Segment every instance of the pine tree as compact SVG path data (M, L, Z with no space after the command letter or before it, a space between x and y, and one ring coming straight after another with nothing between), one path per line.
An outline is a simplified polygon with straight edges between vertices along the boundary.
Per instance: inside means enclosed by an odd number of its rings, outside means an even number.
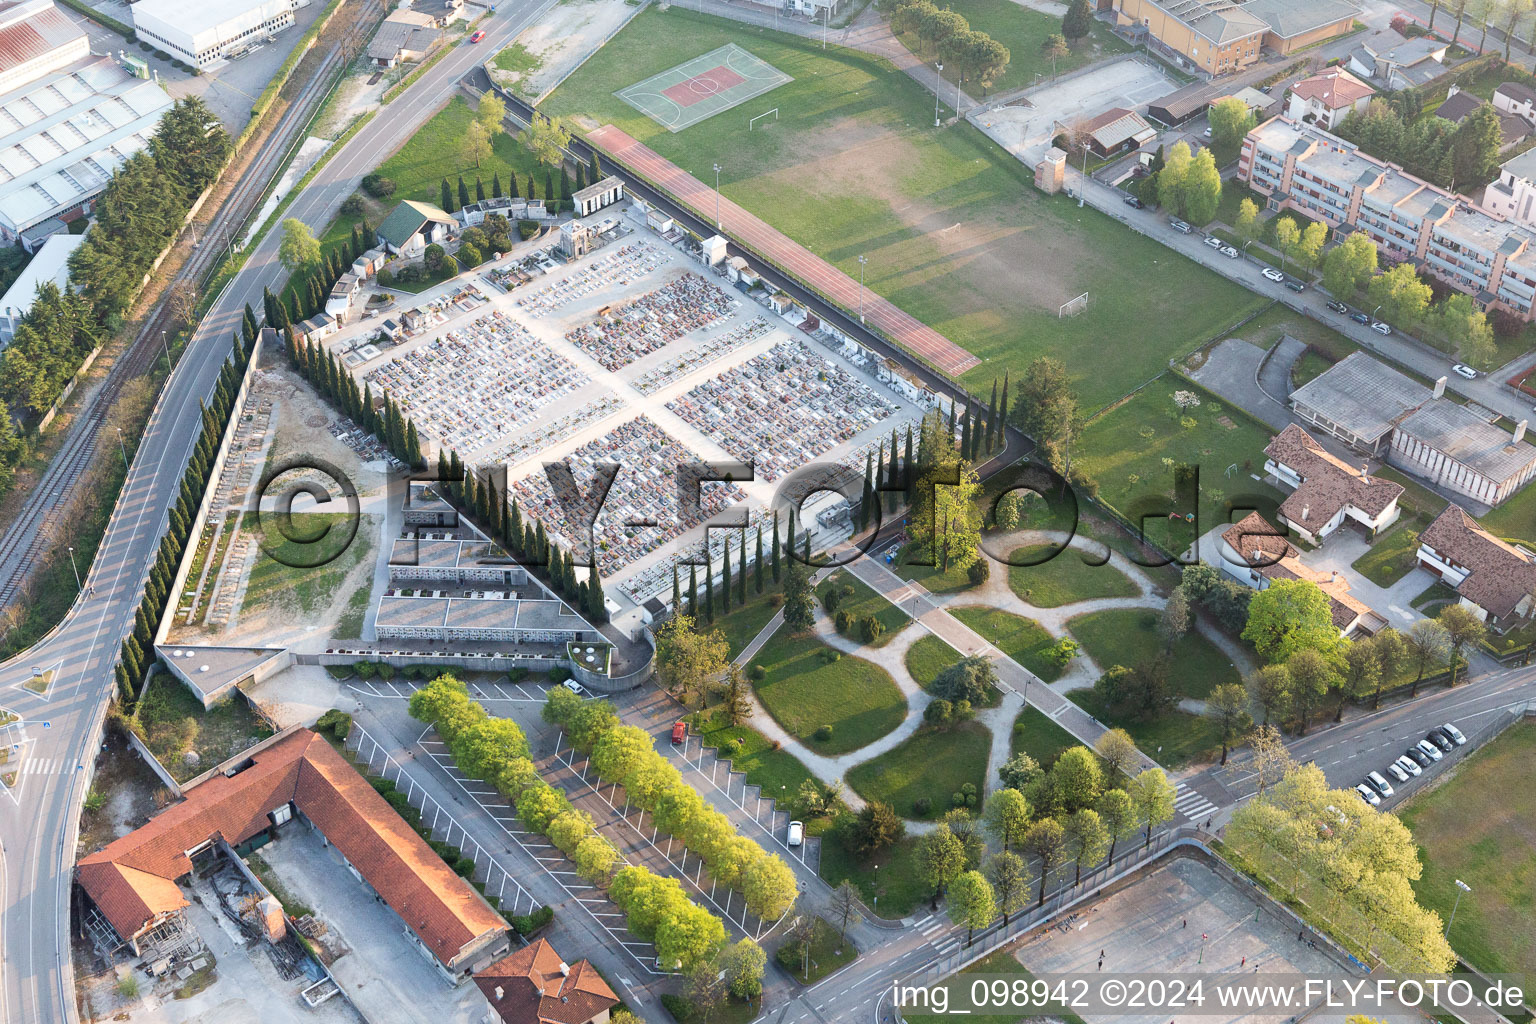
M502 184L498 170L493 176L492 193L493 197L498 198L504 197Z
M764 592L764 553L761 522L756 529L756 545L754 565L754 592L760 595Z
M441 192L440 196L442 209L448 213L454 212L456 208L453 203L453 195L451 187L446 177L441 180Z
M476 198L477 202L485 202L486 195L482 179L477 176L475 186Z
M729 539L727 535L723 548L722 587L722 610L725 615L730 613L732 605L732 586L731 557Z
M779 519L777 509L774 513L771 546L771 577L774 584L779 585L781 575Z
M468 206L470 202L468 189L464 178L461 174L458 178L458 183L457 194L460 208Z

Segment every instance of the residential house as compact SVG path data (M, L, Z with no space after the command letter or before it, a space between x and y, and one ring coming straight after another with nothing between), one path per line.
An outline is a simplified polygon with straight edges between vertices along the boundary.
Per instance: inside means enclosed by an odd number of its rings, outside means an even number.
M1445 72L1443 63L1449 44L1430 35L1409 39L1390 29L1385 29L1366 38L1350 53L1348 69L1390 91L1425 85Z
M1520 117L1528 124L1536 128L1536 91L1524 84L1513 82L1506 82L1497 86L1493 93L1491 102L1499 113Z
M1435 110L1435 115L1459 126L1468 117L1489 104L1474 94L1451 85L1447 99ZM1512 114L1499 114L1501 130L1501 152L1508 150L1529 136L1531 126L1521 118Z
M515 951L475 975L476 984L504 1024L606 1024L619 999L588 961L582 959L568 965L548 942L541 938Z
M377 242L390 254L406 257L418 255L430 244L443 244L457 225L457 221L450 215L432 204L407 200L400 203L380 224L377 230Z
M1517 222L1528 229L1536 230L1536 149L1529 149L1507 160L1501 165L1499 177L1484 190L1481 205L1492 213Z
M1342 67L1335 67L1296 82L1290 89L1286 115L1293 121L1317 124L1328 130L1336 128L1351 111L1363 111L1377 91Z
M1387 624L1385 619L1351 595L1349 582L1339 572L1315 570L1301 563L1297 550L1286 538L1285 533L1256 512L1252 512L1222 533L1219 558L1221 571L1241 584L1257 590L1265 590L1276 580L1301 580L1315 584L1328 597L1331 617L1341 636L1351 638L1364 634L1373 634Z
M1456 504L1450 504L1421 534L1416 556L1418 564L1436 575L1457 592L1461 604L1494 629L1502 631L1531 617L1533 596L1536 591L1536 554L1496 537Z
M367 49L367 55L374 68L392 68L401 63L416 63L421 61L442 38L442 33L431 15L408 9L392 11L379 26Z
M1270 210L1295 209L1334 228L1362 231L1377 245L1384 262L1408 261L1452 287L1472 296L1482 309L1502 309L1528 320L1536 316L1536 247L1530 230L1478 206L1465 196L1438 188L1361 151L1356 145L1313 126L1279 117L1258 126L1246 136L1239 158L1239 176L1266 198Z
M1400 484L1371 476L1363 465L1358 470L1332 454L1302 428L1291 423L1267 445L1265 471L1292 491L1278 509L1281 521L1311 543L1319 543L1347 520L1353 520L1373 535L1393 524L1401 514L1397 502L1404 489Z
M341 854L347 866L399 916L403 933L415 941L449 980L455 981L502 956L510 946L507 924L469 883L457 875L351 764L321 736L298 727L278 734L183 792L184 799L156 815L148 823L80 860L75 873L82 889L123 941L137 952L139 938L189 905L177 882L198 867L262 835L279 833L297 818L306 820Z

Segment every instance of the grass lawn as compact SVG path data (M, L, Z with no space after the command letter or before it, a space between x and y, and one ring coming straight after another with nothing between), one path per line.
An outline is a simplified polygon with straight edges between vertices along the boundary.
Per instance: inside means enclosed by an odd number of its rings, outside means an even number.
M1080 552L1072 549L1063 550L1039 564L1020 564L1039 561L1057 548L1049 543L1017 548L1010 555L1008 573L1010 587L1019 598L1036 607L1053 608L1081 601L1099 598L1133 597L1139 594L1136 585L1119 570L1107 564L1094 566L1086 564Z
M241 527L264 544L250 571L241 608L251 609L290 597L296 602L296 610L305 613L321 612L329 606L349 572L372 553L375 516L360 515L355 536L348 538L347 513L294 513L286 523L271 512L258 519L257 513L247 512Z
M782 631L772 638L753 661L766 669L766 677L753 685L763 705L781 726L818 753L831 756L859 749L894 729L907 716L906 700L884 669L862 659L845 655L829 661L837 652L814 637L791 636ZM823 727L831 727L830 736L818 735Z
M1335 362L1360 348L1355 342L1324 324L1303 315L1281 304L1277 303L1261 313L1241 329L1241 336L1261 348L1269 349L1285 335L1297 338Z
M1368 579L1382 587L1390 587L1409 573L1416 564L1414 556L1418 545L1418 531L1406 523L1400 522L1375 539L1368 551L1351 564Z
M1536 724L1519 723L1469 757L1443 783L1412 798L1397 812L1419 845L1425 872L1413 887L1420 903L1448 920L1457 891L1454 880L1461 879L1472 888L1464 895L1448 938L1458 953L1483 972L1536 974L1536 930L1529 926L1536 913L1536 840L1530 825L1536 818Z
M1510 499L1481 518L1482 524L1489 530L1499 536L1518 540L1527 543L1536 543L1536 489L1528 487L1519 491ZM1444 507L1444 500L1434 513Z
M1263 450L1273 435L1272 429L1182 377L1168 373L1120 406L1091 422L1083 432L1075 462L1099 483L1099 496L1133 523L1143 523L1148 538L1175 553L1186 550L1201 533L1228 518L1228 501L1249 507L1266 500L1277 503L1284 497L1274 487L1251 478L1250 473L1262 472ZM1174 471L1164 460L1172 459L1174 465L1194 466L1199 470L1200 499L1197 524L1167 518L1170 512L1183 514L1196 510L1174 502ZM1179 391L1192 392L1202 404L1182 410L1172 398Z
M774 599L779 596L779 590L769 581L765 581L764 594L753 594L749 580L747 603L743 606L734 606L730 614L716 615L712 623L699 623L700 627L717 629L724 635L730 646L730 657L735 658L767 624L782 604Z
M915 837L905 837L890 847L866 856L853 851L849 835L855 821L853 813L844 813L823 837L819 866L820 876L833 886L848 878L859 890L862 898L880 918L894 919L906 916L932 895L933 890L923 879L917 862Z
M393 290L415 294L422 292L451 279L461 273L455 257L447 255L437 271L427 273L419 280L412 282L403 281L397 278L388 287Z
M984 790L990 745L990 734L987 728L977 722L968 722L944 731L923 729L898 746L875 758L855 766L844 776L850 787L866 799L888 802L903 818L923 819L940 817L952 807L951 796L961 790L963 783L973 783L979 796ZM927 811L920 813L914 803L923 797L930 801Z
M1291 385L1294 390L1310 382L1335 365L1332 360L1309 347L1291 367Z
M1049 768L1063 752L1072 747L1081 745L1078 740L1037 708L1028 705L1021 710L1014 723L1010 738L1010 754L1027 753L1042 767Z
M271 735L271 731L255 714L242 696L233 693L205 711L200 701L181 683L165 673L155 677L139 700L135 714L140 734L156 757L175 779L184 782L249 747L253 742ZM198 755L194 763L186 763L183 755L190 751Z
M859 953L852 941L840 936L837 927L823 918L817 916L814 920L814 930L809 950L802 954L797 966L789 972L794 979L804 985L813 984L856 959Z
M1090 35L1073 46L1071 54L1053 64L1041 55L1042 44L1049 35L1061 32L1061 19L1022 6L1010 0L953 0L948 7L966 18L973 30L984 32L1009 49L1011 61L991 87L991 93L1000 93L1031 86L1036 82L1036 74L1046 77L1071 71L1091 61L1132 50L1131 46L1117 37L1101 23L1094 21ZM900 37L909 50L932 63L933 55L923 49L915 34ZM975 99L983 99L983 90L978 83L968 82L965 91ZM947 68L944 77L952 84L955 80L955 73Z
M604 46L604 59L583 64L541 107L547 114L571 118L582 132L613 123L699 179L713 181L713 163L720 163L723 193L857 279L863 254L866 286L983 359L962 381L975 393L1009 370L1016 379L1034 357L1048 353L1063 359L1086 409L1098 408L1159 373L1173 355L1182 354L1264 304L1265 300L1092 209L1080 209L1066 196L1043 196L1032 188L1032 172L966 122L936 132L932 127L933 94L890 64L865 54L673 7L643 11ZM618 99L613 92L730 42L736 42L795 79L748 105L780 108L780 121L749 132L745 107L673 133ZM1059 304L1090 290L1089 308L1077 318L1058 319ZM1007 0L987 0L1007 12Z
M1438 579L1412 599L1411 606L1427 615L1434 615L1440 605L1456 601L1459 597L1454 590L1442 581Z
M1011 658L1046 682L1051 682L1060 677L1063 669L1046 657L1045 651L1056 643L1057 639L1033 620L1002 610L980 605L967 605L948 609L955 618L996 646Z
M857 620L872 616L883 626L884 632L869 646L876 647L882 646L910 622L909 616L862 581L845 571L836 571L828 576L817 589L818 597L824 601L827 593L835 587L852 588L853 594L844 596L836 606L839 612L846 610Z
M1140 749L1166 768L1179 768L1193 761L1214 757L1220 752L1220 733L1215 724L1206 718L1175 709L1150 720L1114 715L1105 708L1091 687L1071 690L1067 695L1072 701L1106 725L1123 727Z
M375 227L403 199L439 204L442 179L447 178L456 195L458 176L463 176L473 196L476 177L482 179L489 195L493 179L498 173L506 190L512 173L516 171L519 194L526 195L528 174L535 173L536 192L543 196L544 172L528 151L507 134L499 132L493 141L493 154L478 168L461 156L462 141L474 114L462 97L455 95L449 104L430 119L399 150L382 161L376 169L396 185L393 195L378 201L360 191L366 211L360 216L338 215L320 238L327 247L349 236L353 226L362 218Z
M959 662L963 657L939 636L929 634L916 641L908 648L905 658L906 667L914 680L926 690L942 670Z
M891 567L898 575L907 580L920 583L928 592L936 594L948 594L957 593L974 587L965 570L952 566L946 572L937 565L916 564L929 560L921 546L914 542L904 546Z
M730 726L717 707L692 713L689 717L690 730L700 737L705 745L717 747L723 756L731 760L733 769L745 773L747 785L760 785L763 795L774 799L793 798L804 781L813 777L800 760L784 749L775 749L773 743L748 724Z
M529 52L521 43L514 43L498 52L492 64L499 70L516 73L527 73L540 69L544 63L542 58Z
M1417 517L1423 526L1427 526L1448 504L1447 500L1431 491L1415 478L1389 466L1382 466L1373 473L1377 476L1398 483L1406 489L1397 504L1404 510L1404 517ZM1521 497L1518 493L1514 499L1483 519L1485 523L1499 512L1507 508ZM1501 528L1491 527L1497 534ZM1531 533L1536 536L1536 528Z
M1161 649L1162 640L1157 630L1158 614L1151 609L1111 609L1079 616L1067 621L1068 629L1103 671L1117 664L1132 667L1154 657ZM1182 696L1203 700L1217 685L1241 682L1240 674L1223 652L1193 628L1173 646L1170 676L1171 685Z

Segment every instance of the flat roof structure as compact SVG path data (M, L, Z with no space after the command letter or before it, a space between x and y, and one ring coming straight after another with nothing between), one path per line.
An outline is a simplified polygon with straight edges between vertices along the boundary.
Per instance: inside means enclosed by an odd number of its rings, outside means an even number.
M0 299L0 344L9 343L21 319L30 310L40 284L51 282L61 289L67 287L69 272L67 258L84 241L85 235L57 234L49 237Z
M1517 441L1511 434L1463 406L1446 400L1438 400L1428 403L1401 421L1399 429L1405 434L1439 451L1490 480L1501 481L1517 475L1536 460L1536 447L1522 440Z
M1303 407L1321 415L1363 441L1374 443L1389 432L1404 415L1428 402L1432 396L1431 389L1362 352L1355 352L1290 395L1292 406L1299 410Z

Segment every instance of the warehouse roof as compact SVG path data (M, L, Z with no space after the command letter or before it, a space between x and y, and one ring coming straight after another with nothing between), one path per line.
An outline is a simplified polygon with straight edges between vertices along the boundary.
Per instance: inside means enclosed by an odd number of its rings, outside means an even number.
M1291 400L1294 407L1314 410L1355 436L1372 443L1390 430L1402 416L1429 401L1432 395L1430 389L1362 352L1355 352L1292 394Z

